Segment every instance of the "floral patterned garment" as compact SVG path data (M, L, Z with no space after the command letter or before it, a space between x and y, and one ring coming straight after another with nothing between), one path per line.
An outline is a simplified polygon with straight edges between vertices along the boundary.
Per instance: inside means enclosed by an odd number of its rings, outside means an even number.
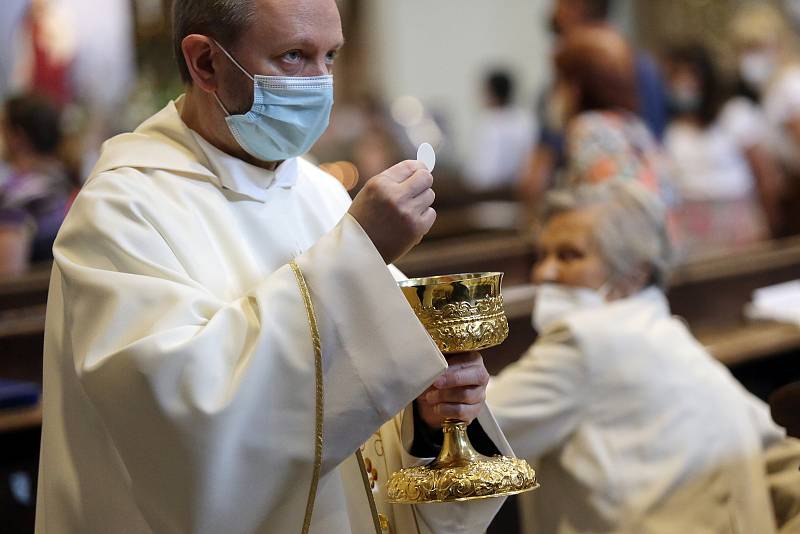
M651 190L657 193L668 206L675 204L675 196L670 185L670 167L657 142L641 119L632 113L612 111L593 111L582 113L572 120L567 128L566 143L567 168L562 176L560 185L569 186L585 183L600 183L610 179L623 179L638 180Z

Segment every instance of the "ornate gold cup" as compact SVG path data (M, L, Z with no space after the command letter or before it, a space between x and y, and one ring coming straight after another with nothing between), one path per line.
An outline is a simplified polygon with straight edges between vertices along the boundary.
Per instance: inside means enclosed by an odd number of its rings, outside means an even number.
M447 419L443 425L444 441L438 457L428 465L402 469L391 476L388 485L389 502L407 504L461 501L510 495L532 490L538 487L534 471L525 460L500 456L487 457L475 451L468 439L465 422ZM508 325L500 289L503 274L490 272L439 276L406 280L399 283L404 295L440 350L445 354L485 349L502 343L508 335Z

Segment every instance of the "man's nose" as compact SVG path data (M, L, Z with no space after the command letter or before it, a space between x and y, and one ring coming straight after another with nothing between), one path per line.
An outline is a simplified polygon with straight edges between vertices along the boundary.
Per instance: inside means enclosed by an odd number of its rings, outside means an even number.
M532 270L532 279L535 284L547 283L548 282L557 282L559 269L556 261L553 258L547 257L535 264Z
M307 66L302 76L309 76L307 77L327 75L331 73L331 66L324 58L317 61L307 63Z

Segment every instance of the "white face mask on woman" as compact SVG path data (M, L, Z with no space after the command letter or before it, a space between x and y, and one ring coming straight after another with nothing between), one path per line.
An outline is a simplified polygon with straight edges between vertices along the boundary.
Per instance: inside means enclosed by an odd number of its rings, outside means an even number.
M743 55L740 61L739 68L740 75L745 82L753 88L760 91L767 85L772 78L777 68L777 61L774 54L768 50L763 50L749 52Z
M562 320L573 312L588 308L599 307L605 304L608 292L607 283L597 290L583 287L574 287L552 283L544 283L536 286L534 305L532 313L532 326L540 334L557 322Z

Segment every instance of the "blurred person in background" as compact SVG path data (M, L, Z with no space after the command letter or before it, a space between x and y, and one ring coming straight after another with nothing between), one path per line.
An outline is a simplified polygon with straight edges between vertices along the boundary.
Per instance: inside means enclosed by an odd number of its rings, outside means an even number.
M770 194L782 179L779 167L765 145L768 131L758 107L743 97L727 99L724 85L707 50L698 43L670 49L666 58L666 68L673 119L665 136L665 148L674 166L674 178L680 201L676 214L683 238L684 252L692 254L710 250L734 248L770 237L768 220L774 220L779 214L778 198Z
M3 161L0 165L0 211L5 212L5 219L19 219L25 215L25 224L33 226L32 241L30 247L30 261L52 260L52 244L64 219L70 194L70 182L59 156L61 137L60 114L51 100L41 95L26 94L13 97L4 103L0 131L5 152Z
M357 169L361 178L358 189L365 184L367 179L378 174L394 162L403 158L402 141L400 133L392 122L391 117L381 99L375 96L365 95L358 102L358 109L361 114L361 127L352 141L351 148L352 160Z
M547 188L551 187L556 176L566 163L563 125L559 120L554 86L542 99L539 113L541 128L539 140L531 154L520 185L521 196L533 204ZM666 88L657 64L647 51L636 49L633 53L633 66L635 74L635 88L638 104L636 112L641 116L655 138L660 140L666 127L668 117ZM589 27L600 27L615 32L609 21L612 0L555 0L550 26L557 39L556 46L573 31Z
M129 100L135 72L132 3L126 0L5 0L0 15L0 38L5 46L0 53L0 97L31 92L47 95L63 112L66 118L69 158L75 161L79 175L87 175L97 160L101 142L124 127L128 116L136 110L138 99ZM154 97L153 85L149 84L139 97L150 103ZM162 14L161 2L156 2L157 14Z
M535 140L536 130L533 118L528 111L514 105L515 85L511 73L501 70L496 70L488 73L484 80L483 86L484 110L476 126L473 147L467 164L464 169L464 179L468 188L474 191L498 190L511 189L519 180L532 144Z
M600 27L572 31L564 40L555 57L556 75L552 110L565 132L565 168L559 180L561 185L571 185L598 183L613 179L638 181L661 196L663 200L672 200L669 186L670 168L658 143L637 112L639 108L632 51L622 37L615 31Z
M35 228L30 217L24 210L16 209L0 209L0 276L18 275L24 273L30 265L30 252L33 233Z
M782 12L768 2L746 4L738 10L731 24L731 33L737 54L739 75L743 81L758 97L769 127L767 142L786 172L787 180L774 186L773 196L784 198L782 218L776 222L778 234L788 234L800 231L800 223L796 216L800 203L800 58L796 36Z
M361 95L350 103L337 103L333 108L329 126L312 149L312 155L316 160L325 163L343 159L353 163L358 172L358 181L354 187L350 189L351 196L357 193L370 177L375 176L395 162L402 159L408 152L402 144L402 132L398 126L392 123L391 115L379 97L368 93Z
M12 91L12 74L15 70L19 54L17 47L19 37L18 32L23 25L29 8L30 0L5 0L0 11L0 97L4 97Z
M72 101L74 95L73 84L73 68L77 47L77 36L67 6L53 0L30 0L25 15L15 33L16 39L13 48L16 57L11 75L11 90L19 93L33 91L47 96L57 105L61 107Z
M522 357L491 380L486 399L517 454L534 461L543 486L523 503L526 532L555 534L594 533L714 533L731 532L769 534L776 531L776 517L787 520L782 508L772 515L764 449L778 446L789 459L785 473L800 483L798 442L786 439L784 430L772 422L767 405L747 392L721 363L715 360L690 333L682 321L671 316L664 289L671 258L664 205L637 182L613 180L601 185L576 187L551 193L547 200L537 262L531 274L538 287L531 320L540 337Z

